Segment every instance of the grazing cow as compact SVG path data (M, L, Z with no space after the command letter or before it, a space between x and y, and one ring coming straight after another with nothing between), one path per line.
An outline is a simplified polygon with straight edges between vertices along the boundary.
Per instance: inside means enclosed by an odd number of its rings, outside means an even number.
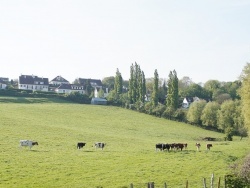
M99 148L101 148L103 151L103 149L106 144L107 143L100 142L96 142L94 145L96 149Z
M169 144L160 143L156 144L155 148L156 146L156 152L158 150L162 151L166 149L169 151L170 147L170 145Z
M77 149L79 149L83 148L86 144L87 143L79 142L77 144Z
M187 143L184 143L184 148L187 149Z
M28 140L20 140L20 149L22 146L27 147L27 146L31 149L34 145L38 145L38 142L36 142Z
M176 143L172 143L171 145L170 143L170 149L172 150L176 149Z
M182 151L185 146L183 145L185 144L179 143L175 144L175 146L176 150L180 149Z
M206 146L207 150L211 150L210 149L212 146L212 144L207 144Z
M197 151L199 151L201 146L201 144L200 143L196 143Z

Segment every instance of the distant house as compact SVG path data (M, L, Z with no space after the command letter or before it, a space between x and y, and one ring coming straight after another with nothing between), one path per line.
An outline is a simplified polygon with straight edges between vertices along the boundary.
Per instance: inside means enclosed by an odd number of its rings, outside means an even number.
M57 86L63 84L70 84L69 81L68 81L61 76L58 76L56 77L49 82L51 85Z
M92 98L91 103L91 104L98 105L107 105L107 100L103 98Z
M6 89L7 85L7 82L3 80L0 78L0 89Z
M85 94L85 87L83 85L69 84L62 84L56 88L55 91L57 93L61 93L70 94L72 92L79 92L81 94Z
M19 79L18 88L21 89L27 90L40 91L45 91L47 92L49 87L48 78L45 78L32 75L21 75L20 77L19 75Z
M1 80L6 83L10 82L9 81L9 78L4 77L0 77L0 81Z
M78 83L81 85L86 85L87 81L89 81L90 85L94 88L102 88L103 85L102 84L101 80L97 79L90 79L78 78Z
M183 99L182 106L184 108L189 108L189 107L192 102L198 101L201 100L197 97L186 97Z
M94 97L98 98L98 94L101 89L103 89L104 95L101 97L107 97L108 93L108 88L97 88L97 86L94 90Z

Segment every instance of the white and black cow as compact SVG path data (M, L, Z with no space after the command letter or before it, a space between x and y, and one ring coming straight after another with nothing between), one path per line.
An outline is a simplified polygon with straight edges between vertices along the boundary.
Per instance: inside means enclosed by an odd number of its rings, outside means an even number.
M20 149L22 146L27 147L27 146L31 149L34 145L38 145L38 142L36 142L28 140L20 140Z
M83 142L78 142L77 145L77 149L80 149L82 148L87 144Z
M162 151L166 150L165 149L169 151L170 147L170 145L165 143L157 143L155 147L156 151L158 150Z
M200 151L201 144L200 143L196 143L195 145L197 149L197 151Z
M94 142L94 146L97 150L97 148L101 148L103 150L106 144L107 143L100 142L96 142L95 144Z

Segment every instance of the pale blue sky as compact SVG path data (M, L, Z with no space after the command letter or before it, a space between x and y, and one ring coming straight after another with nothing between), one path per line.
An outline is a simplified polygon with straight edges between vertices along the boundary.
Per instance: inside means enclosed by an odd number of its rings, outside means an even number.
M156 68L160 78L167 78L170 71L175 69L180 80L184 76L188 76L195 82L205 82L211 79L222 81L233 81L237 79L246 63L250 61L250 0L136 0L0 0L0 77L18 78L21 74L34 75L51 79L59 75L72 82L76 77L98 79L115 75L117 67L125 80L129 78L131 63L137 62L145 74L146 78L153 77Z

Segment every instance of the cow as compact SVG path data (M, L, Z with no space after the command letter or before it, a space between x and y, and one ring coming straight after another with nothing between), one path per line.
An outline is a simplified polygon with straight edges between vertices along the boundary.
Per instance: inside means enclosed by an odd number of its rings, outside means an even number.
M106 144L107 143L100 142L96 142L95 144L94 142L94 146L97 150L97 148L101 148L103 150Z
M200 143L196 143L195 145L197 149L197 151L199 151L201 146L201 144Z
M206 146L207 150L211 150L210 149L212 146L212 144L207 144Z
M27 146L31 149L34 145L38 145L38 142L36 142L28 140L20 140L20 149L22 146L27 147Z
M175 143L175 147L177 150L180 149L182 151L184 147L185 147L183 143L177 143L176 145Z
M79 149L83 148L86 144L87 143L79 142L77 144L77 149Z
M169 144L162 143L158 143L159 144L156 144L155 148L157 152L157 150L164 151L166 148L169 152L170 146Z
M187 145L189 144L185 143L184 144L184 148L187 149Z

